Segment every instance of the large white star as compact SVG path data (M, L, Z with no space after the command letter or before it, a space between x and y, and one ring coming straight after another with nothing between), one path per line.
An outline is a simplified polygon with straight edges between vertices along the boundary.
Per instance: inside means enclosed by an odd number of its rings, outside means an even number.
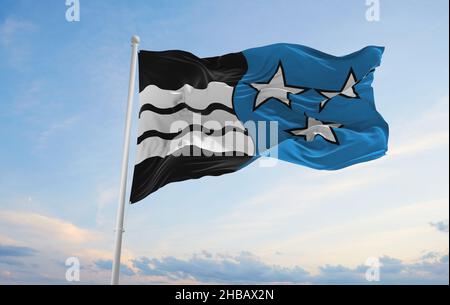
M291 106L291 102L289 98L289 94L297 94L306 90L302 87L290 86L286 85L286 81L284 71L282 65L280 61L276 72L268 83L252 83L249 85L258 91L255 99L253 108L254 110L259 107L272 98L276 99L289 107Z
M307 128L293 129L287 131L296 136L301 136L305 138L307 142L312 142L318 135L322 137L329 142L336 144L340 144L334 131L333 128L340 128L344 125L335 123L325 123L311 117L307 117Z

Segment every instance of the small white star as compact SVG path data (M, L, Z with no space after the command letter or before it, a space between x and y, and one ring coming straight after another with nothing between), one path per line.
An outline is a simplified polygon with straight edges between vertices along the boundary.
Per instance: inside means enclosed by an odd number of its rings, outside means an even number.
M318 135L322 137L327 141L336 144L340 144L334 132L333 128L340 128L344 125L335 123L325 123L321 121L315 119L311 117L307 117L307 127L305 128L287 130L292 134L296 136L301 136L305 138L308 143L314 141L315 137Z
M359 98L359 96L355 90L355 85L359 83L358 82L354 73L353 69L350 69L350 71L348 75L344 85L341 90L336 91L318 90L317 90L325 99L320 104L320 112L324 108L327 103L333 98L339 95L348 98Z
M262 105L270 99L273 98L278 100L289 107L291 106L291 102L289 99L289 93L293 94L297 94L302 92L306 90L305 88L301 87L290 86L286 85L286 80L282 64L280 61L276 72L268 83L252 83L249 85L258 91L255 99L254 106L253 105L254 110Z

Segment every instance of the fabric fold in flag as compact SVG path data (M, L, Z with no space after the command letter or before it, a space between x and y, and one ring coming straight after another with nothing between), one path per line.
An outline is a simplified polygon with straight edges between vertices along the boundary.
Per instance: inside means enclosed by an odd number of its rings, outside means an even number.
M301 45L285 44L276 44L216 57L200 58L186 51L139 52L140 105L137 149L130 203L136 203L168 183L210 176L216 176L237 171L261 156L268 156L317 169L334 170L383 156L387 151L388 125L376 110L372 85L375 69L379 66L384 48L371 46L346 56L335 57ZM257 128L261 122L267 127L276 122L276 131ZM262 137L266 132L270 137Z

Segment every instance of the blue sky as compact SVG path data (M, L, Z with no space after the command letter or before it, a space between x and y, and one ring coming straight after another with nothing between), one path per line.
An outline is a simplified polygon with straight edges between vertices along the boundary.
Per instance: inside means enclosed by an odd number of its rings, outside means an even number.
M0 6L0 172L0 283L65 283L64 261L71 256L79 257L82 265L81 281L85 283L108 283L116 208L130 56L130 36L137 33L141 38L141 48L149 50L183 49L201 56L213 56L278 42L304 44L334 55L345 55L368 45L381 45L386 47L381 67L377 70L374 83L377 107L391 127L390 153L384 158L335 172L317 171L281 162L274 168L262 168L256 163L235 174L168 185L138 204L127 208L122 281L126 283L272 283L364 283L364 263L368 257L379 257L382 263L380 283L448 283L448 235L449 191L448 187L449 123L448 1L380 1L380 21L368 22L365 17L367 7L364 0L334 1L155 1L81 0L81 21L72 23L65 21L65 0L3 0ZM133 139L137 129L134 119Z

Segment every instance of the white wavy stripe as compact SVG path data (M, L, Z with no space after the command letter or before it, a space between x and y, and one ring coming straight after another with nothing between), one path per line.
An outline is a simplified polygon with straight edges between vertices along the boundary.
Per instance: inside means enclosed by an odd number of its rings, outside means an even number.
M155 130L166 133L170 133L177 132L182 129L192 124L201 125L209 129L221 129L226 126L233 126L245 130L243 125L236 116L229 113L223 110L217 110L208 115L200 115L199 113L195 113L185 109L176 113L167 115L159 114L149 111L144 111L141 115L138 126L138 136L140 136L146 131L151 130Z
M151 157L164 157L174 153L178 150L186 146L196 146L202 149L217 153L234 152L240 152L249 155L254 155L255 151L255 145L252 138L240 132L231 131L222 136L215 137L206 135L200 131L194 131L188 133L181 137L173 140L166 140L156 137L147 138L138 145L137 150L135 163L138 164Z
M165 90L153 85L149 85L139 94L141 106L145 104L151 104L159 108L171 108L180 103L185 103L194 108L199 109L203 109L212 103L220 103L225 105L230 108L233 108L232 101L233 87L221 82L210 82L206 89L197 89L187 84L177 90Z

